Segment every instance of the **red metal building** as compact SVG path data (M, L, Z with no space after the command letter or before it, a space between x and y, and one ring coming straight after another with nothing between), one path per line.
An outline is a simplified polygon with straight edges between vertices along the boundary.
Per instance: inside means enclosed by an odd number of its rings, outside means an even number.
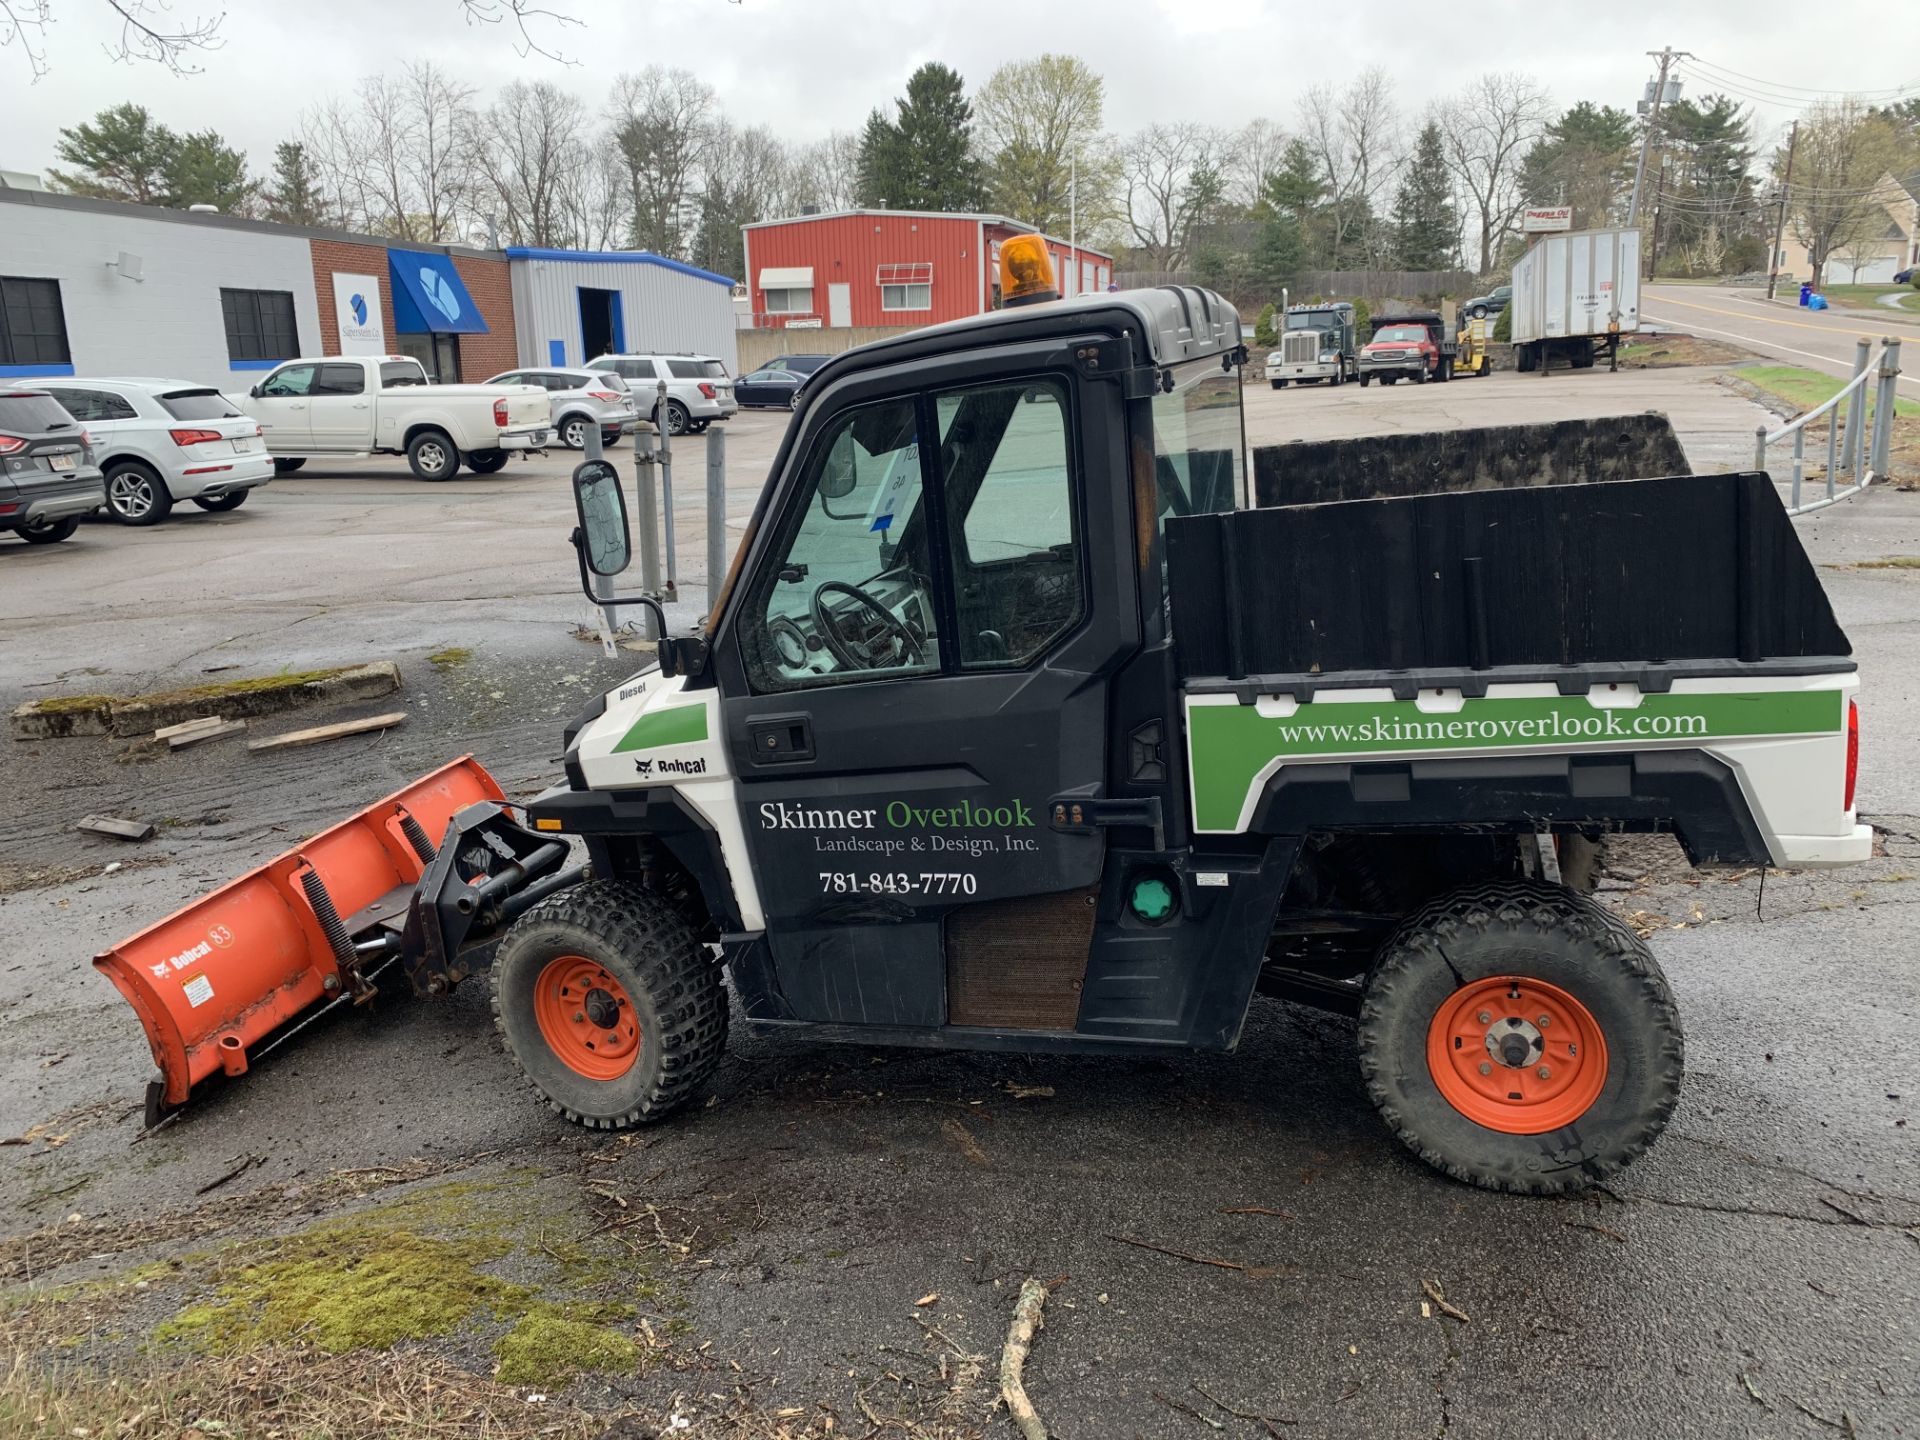
M999 244L1014 235L1035 233L1035 228L996 214L853 210L759 222L743 227L745 262L754 323L757 327L930 325L984 312L997 305ZM1112 279L1112 256L1045 235L1063 297L1105 289Z

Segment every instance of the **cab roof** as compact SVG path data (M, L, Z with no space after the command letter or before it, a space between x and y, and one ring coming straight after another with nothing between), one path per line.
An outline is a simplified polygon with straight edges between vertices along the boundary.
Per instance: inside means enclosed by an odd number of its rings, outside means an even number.
M1115 326L1138 330L1154 363L1168 366L1237 349L1244 341L1236 308L1217 293L1196 287L1164 286L1155 288L1100 293L1006 308L928 327L859 347L855 352L872 363L918 353L949 351L970 343L990 343Z

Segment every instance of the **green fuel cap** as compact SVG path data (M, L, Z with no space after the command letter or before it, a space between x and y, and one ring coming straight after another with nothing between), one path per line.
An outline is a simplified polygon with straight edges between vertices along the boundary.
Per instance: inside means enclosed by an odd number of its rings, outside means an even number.
M1130 896L1130 906L1137 917L1149 922L1158 922L1167 918L1174 909L1174 893L1170 885L1160 878L1149 877L1135 881Z

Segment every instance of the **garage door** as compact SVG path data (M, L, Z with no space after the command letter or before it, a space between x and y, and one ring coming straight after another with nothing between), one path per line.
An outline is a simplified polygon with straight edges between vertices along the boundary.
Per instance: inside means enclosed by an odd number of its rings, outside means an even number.
M1837 270L1848 277L1839 283L1864 284L1883 284L1890 283L1899 266L1895 257L1887 257L1861 261L1856 267L1844 258L1838 258L1830 265L1830 270Z

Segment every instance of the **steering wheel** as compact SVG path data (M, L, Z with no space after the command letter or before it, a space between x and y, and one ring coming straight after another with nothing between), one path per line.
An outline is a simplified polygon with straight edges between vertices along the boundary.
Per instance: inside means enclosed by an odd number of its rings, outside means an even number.
M924 663L924 649L914 633L875 597L854 584L828 580L817 587L811 598L811 612L815 627L830 654L844 668L861 670L881 668L884 659L874 652L874 641L856 642L842 635L836 627L834 615L824 602L830 593L846 595L883 623L886 633L904 643L909 663Z

